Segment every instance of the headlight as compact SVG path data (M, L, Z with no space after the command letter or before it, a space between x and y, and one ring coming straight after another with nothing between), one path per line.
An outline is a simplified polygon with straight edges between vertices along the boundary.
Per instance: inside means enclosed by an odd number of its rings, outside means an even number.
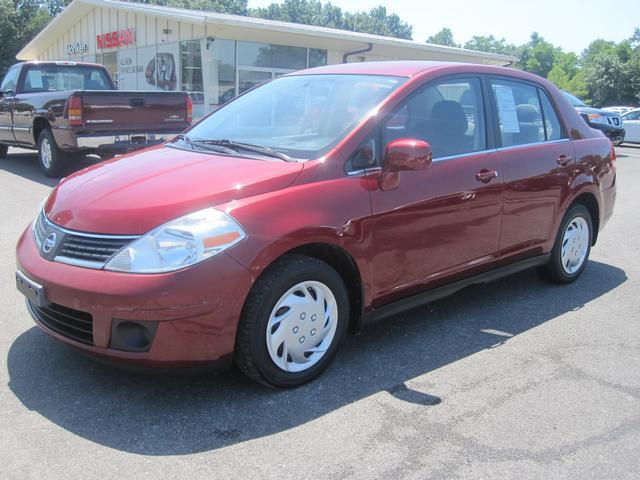
M591 113L593 114L588 114L589 121L592 123L599 123L606 124L607 122L604 116L600 114L599 114Z
M126 247L107 263L105 270L135 273L157 273L173 271L195 264L212 257L236 244L246 237L245 232L237 222L227 214L213 208L208 208L170 221L150 231Z

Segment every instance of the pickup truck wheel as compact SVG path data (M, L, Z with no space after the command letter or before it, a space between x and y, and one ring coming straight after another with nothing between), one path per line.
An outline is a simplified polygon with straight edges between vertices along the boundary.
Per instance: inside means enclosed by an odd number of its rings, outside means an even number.
M589 257L593 235L593 223L588 209L584 205L576 204L567 211L558 232L549 263L538 270L544 279L554 283L565 284L575 281L580 275L586 266Z
M60 150L50 129L46 128L40 134L38 140L38 155L40 166L47 177L58 177L62 175L68 159L68 154Z
M2 159L6 158L8 151L8 146L3 144L0 144L0 159Z
M349 312L348 294L344 282L338 273L326 263L304 255L290 254L273 264L256 282L245 304L238 328L236 340L235 362L242 372L255 381L271 387L294 387L307 382L318 376L331 362L346 331Z

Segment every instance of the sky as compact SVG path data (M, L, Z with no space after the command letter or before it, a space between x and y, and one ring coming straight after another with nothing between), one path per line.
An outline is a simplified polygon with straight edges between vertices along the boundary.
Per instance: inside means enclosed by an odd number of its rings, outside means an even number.
M456 43L464 43L474 35L493 35L498 38L505 38L509 43L520 44L527 42L532 32L536 31L553 44L560 46L566 51L581 52L595 39L600 38L618 42L631 36L635 27L640 27L640 0L619 0L610 3L600 0L538 0L525 2L492 0L465 0L449 1L417 0L331 0L332 4L338 6L344 11L367 11L380 4L387 7L388 13L395 13L413 25L413 40L424 41L431 35L446 27L452 28ZM249 0L249 5L253 7L270 5L275 0Z

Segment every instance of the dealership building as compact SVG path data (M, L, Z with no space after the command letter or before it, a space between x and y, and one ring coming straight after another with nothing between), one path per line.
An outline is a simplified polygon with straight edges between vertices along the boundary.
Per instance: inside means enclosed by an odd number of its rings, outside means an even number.
M17 54L18 60L59 60L93 62L102 64L109 70L120 90L179 90L191 92L196 117L214 110L218 105L260 83L286 73L305 68L337 63L388 60L432 60L466 62L509 66L514 59L506 56L342 30L240 16L108 0L75 0Z

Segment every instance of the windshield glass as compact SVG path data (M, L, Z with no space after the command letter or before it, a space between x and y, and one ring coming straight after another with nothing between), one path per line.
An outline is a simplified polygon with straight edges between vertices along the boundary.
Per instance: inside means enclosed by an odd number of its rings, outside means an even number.
M104 69L97 67L74 65L44 65L34 65L29 67L24 81L23 92L29 93L59 91L80 90L112 90L111 84Z
M223 139L266 147L299 159L317 158L334 146L370 112L404 82L405 78L386 76L360 75L301 75L282 77L253 90L238 98L214 113L188 132L189 139L195 142L205 140L218 140Z
M572 95L567 92L563 92L563 93L572 106L577 107L586 107L586 105L580 100L576 97Z

